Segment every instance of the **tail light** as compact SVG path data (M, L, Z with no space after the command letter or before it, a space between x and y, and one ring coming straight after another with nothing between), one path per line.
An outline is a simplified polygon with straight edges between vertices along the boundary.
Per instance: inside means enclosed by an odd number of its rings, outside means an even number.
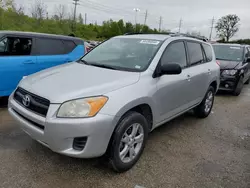
M91 49L86 42L84 43L85 49L85 53L88 53Z

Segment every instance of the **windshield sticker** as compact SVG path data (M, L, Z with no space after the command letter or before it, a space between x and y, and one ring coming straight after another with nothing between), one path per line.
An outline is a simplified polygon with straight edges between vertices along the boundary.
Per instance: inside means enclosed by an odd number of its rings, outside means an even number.
M140 69L142 67L138 65L135 66L136 69Z
M141 40L140 43L143 44L148 44L157 45L161 42L158 41L152 40Z
M230 47L230 49L236 49L240 50L242 48L238 47Z

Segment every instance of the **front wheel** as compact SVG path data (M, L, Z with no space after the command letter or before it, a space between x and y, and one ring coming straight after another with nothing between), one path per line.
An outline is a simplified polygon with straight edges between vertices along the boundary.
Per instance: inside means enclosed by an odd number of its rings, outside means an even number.
M210 86L203 100L194 110L196 116L201 118L205 118L209 115L211 111L213 106L214 100L215 89L211 86Z
M139 159L143 151L148 135L148 123L144 116L139 113L135 112L128 112L123 118L118 125L112 137L111 144L109 147L109 160L111 165L116 172L123 172L131 169L134 165Z
M239 96L242 90L244 85L243 78L242 76L241 76L234 91L233 90L233 95L238 96Z

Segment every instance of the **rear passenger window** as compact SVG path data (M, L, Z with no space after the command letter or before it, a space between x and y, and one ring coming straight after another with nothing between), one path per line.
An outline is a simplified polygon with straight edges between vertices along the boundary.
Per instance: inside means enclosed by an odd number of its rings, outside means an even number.
M204 49L207 60L207 62L213 61L212 60L213 57L212 56L212 51L211 46L206 44L202 44L202 45Z
M199 64L204 62L202 48L201 50L201 45L199 43L191 42L187 42L189 56L190 58L190 65L192 65Z
M65 47L66 53L70 53L71 52L75 49L76 45L73 41L65 40L63 42Z
M168 46L161 59L161 63L164 64L171 63L175 63L179 64L182 68L186 66L187 65L186 56L185 47L183 42L177 42L172 44L171 44Z
M65 50L63 42L60 40L52 39L38 38L37 41L37 53L40 55L58 55L67 53L65 51Z

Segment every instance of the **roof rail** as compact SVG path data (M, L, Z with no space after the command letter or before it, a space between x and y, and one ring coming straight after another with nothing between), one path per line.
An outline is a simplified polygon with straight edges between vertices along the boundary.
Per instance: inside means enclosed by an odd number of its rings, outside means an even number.
M139 34L143 34L145 33L137 32L131 32L123 34L126 35L134 35Z
M169 35L173 37L179 37L177 36L181 37L181 36L185 37L189 37L204 41L204 42L208 42L208 39L206 37L202 36L197 36L188 34L180 33L170 33Z

